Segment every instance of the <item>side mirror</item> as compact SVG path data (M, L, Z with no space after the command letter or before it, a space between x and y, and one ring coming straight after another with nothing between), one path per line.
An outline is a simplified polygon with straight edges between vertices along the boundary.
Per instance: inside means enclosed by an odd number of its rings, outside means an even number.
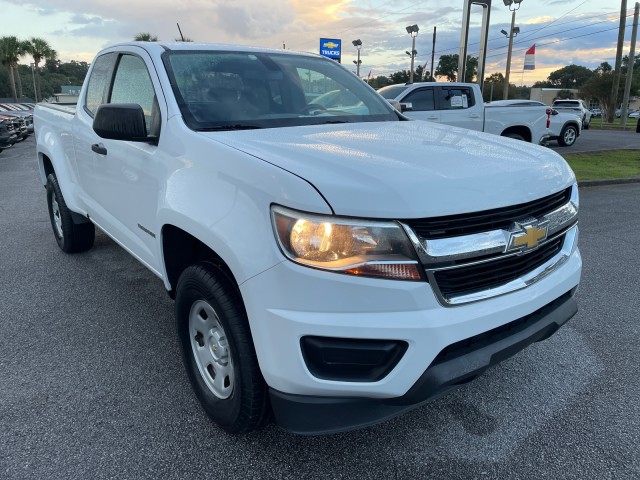
M413 109L411 101L406 103L400 103L400 111L403 112L408 111L412 111Z
M96 112L93 123L93 129L98 136L107 139L143 142L155 142L156 138L148 136L146 126L144 112L142 108L139 104L104 104L99 106Z

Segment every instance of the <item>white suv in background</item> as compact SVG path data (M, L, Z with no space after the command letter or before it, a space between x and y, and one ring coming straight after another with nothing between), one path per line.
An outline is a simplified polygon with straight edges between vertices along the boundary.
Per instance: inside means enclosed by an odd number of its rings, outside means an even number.
M582 120L582 124L584 129L588 129L590 125L590 121L592 116L592 112L588 108L583 100L564 99L560 99L553 102L552 107L553 108L561 112L566 111L573 111L579 114Z

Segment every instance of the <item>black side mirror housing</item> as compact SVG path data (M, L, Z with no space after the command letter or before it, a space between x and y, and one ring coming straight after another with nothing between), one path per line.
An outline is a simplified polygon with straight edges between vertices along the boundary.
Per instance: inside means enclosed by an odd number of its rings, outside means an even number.
M96 112L93 123L93 129L98 136L107 139L155 143L156 139L148 136L143 108L138 104L104 104L99 106Z

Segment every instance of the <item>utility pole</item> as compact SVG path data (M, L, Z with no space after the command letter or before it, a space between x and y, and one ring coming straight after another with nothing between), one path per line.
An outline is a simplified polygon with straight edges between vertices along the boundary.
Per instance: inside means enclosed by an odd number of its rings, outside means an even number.
M614 76L607 114L607 122L613 122L617 101L621 72L622 51L624 42L625 26L626 22L627 0L621 0L621 4L619 28Z
M512 12L512 16L511 25L509 33L509 39L507 60L505 76L503 95L503 99L507 100L509 92L509 83L511 62L512 52L514 33L516 12L515 8Z
M631 84L634 72L636 39L638 27L638 18L640 11L640 3L636 2L635 5L633 26L632 31L630 51L624 90L622 110L621 111L622 124L623 128L626 128L627 120L627 114L628 106Z
M433 78L434 72L434 57L436 41L436 26L434 26L433 33L432 53L431 58L431 64L430 77L429 81L433 81L434 77Z

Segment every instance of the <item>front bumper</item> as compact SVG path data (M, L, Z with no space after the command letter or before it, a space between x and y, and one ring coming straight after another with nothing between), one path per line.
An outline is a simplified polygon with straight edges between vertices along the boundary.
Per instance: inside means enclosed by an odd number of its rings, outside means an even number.
M369 426L393 417L419 406L446 393L455 387L471 381L490 367L512 356L532 343L546 339L577 313L577 306L571 291L567 293L539 310L513 322L507 327L481 335L465 349L458 347L458 353L448 352L428 367L408 392L400 397L387 399L350 398L295 395L270 389L271 402L277 423L291 432L302 434L329 434Z
M488 367L552 333L575 313L575 301L563 297L562 305L555 303L559 298L575 289L579 282L582 263L579 250L575 247L567 260L552 273L526 288L495 297L462 305L445 307L438 300L428 282L411 282L362 278L316 270L285 261L243 283L241 289L262 374L271 390L273 407L278 423L295 432L310 434L346 430L378 422L421 404L478 375ZM380 379L351 381L314 375L305 360L301 346L305 337L322 337L406 343L407 347L399 361ZM520 319L536 317L537 321L525 331L482 349L443 361L442 353L459 342L499 329Z

